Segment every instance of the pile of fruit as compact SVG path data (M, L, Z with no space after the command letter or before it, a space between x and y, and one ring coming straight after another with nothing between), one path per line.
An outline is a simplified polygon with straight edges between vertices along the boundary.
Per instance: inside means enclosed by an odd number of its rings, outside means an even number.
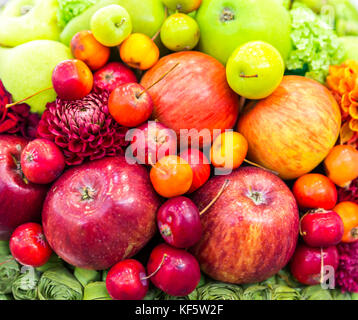
M0 9L0 300L139 300L144 299L227 300L358 300L358 10L347 0L9 0Z

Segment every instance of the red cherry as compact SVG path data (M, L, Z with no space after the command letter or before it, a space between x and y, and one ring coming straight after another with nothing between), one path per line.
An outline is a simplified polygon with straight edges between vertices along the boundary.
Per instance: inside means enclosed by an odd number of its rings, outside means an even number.
M326 211L321 209L306 214L301 218L300 225L300 232L302 237L306 244L312 247L325 247L334 246L338 244L342 239L344 232L344 227L343 222L341 218L336 212L332 211Z
M335 272L338 267L339 257L337 248L333 246L326 248L315 248L309 247L304 244L299 244L297 247L290 264L290 269L293 276L301 283L307 285L315 285L320 283L322 270L322 266L331 266Z
M308 174L304 175L297 179L294 185L292 190L298 204L301 210L322 208L328 210L333 209L337 202L337 192L336 187L330 179L323 175L313 173L315 174Z
M132 70L123 64L118 62L111 62L94 73L94 87L111 92L117 87L123 84L137 82L137 78Z
M108 105L109 111L112 116L117 122L123 126L130 127L135 127L139 125L148 120L153 110L153 102L150 96L140 84L136 83L127 83L119 86L112 91L109 97Z
M51 141L44 139L35 139L27 144L21 155L21 168L26 178L30 181L37 184L47 184L52 182L60 176L65 167L65 159L63 154L56 144Z
M187 193L191 193L195 191L205 184L210 177L211 169L209 161L207 158L200 150L190 148L180 153L180 157L187 161L191 167L193 171L193 181L191 187Z
M44 235L43 231L42 226L36 223L26 223L16 228L11 237L9 242L10 250L12 255L17 261L23 265L35 267L39 267L45 264L49 259L52 253L52 250L49 245Z
M93 75L91 71L87 65L80 60L72 59L74 60L66 60L61 62L54 68L52 76L52 81L54 89L59 97L64 100L74 100L81 99L90 93L93 87Z
M148 290L149 284L146 275L145 269L143 265L136 260L132 259L128 259L120 262L115 265L110 269L106 278L106 286L107 290L111 297L115 300L142 300L146 295Z
M188 198L182 196L170 199L161 206L157 214L157 222L159 231L166 242L171 245L178 248L187 248L192 246L200 240L202 233L202 228L200 220L200 214L196 205Z
M197 286L201 277L200 268L196 258L188 252L182 249L177 249L165 244L161 244L155 247L150 256L147 267L148 274L152 274L150 279L154 285L166 293L173 296L185 296L191 293Z

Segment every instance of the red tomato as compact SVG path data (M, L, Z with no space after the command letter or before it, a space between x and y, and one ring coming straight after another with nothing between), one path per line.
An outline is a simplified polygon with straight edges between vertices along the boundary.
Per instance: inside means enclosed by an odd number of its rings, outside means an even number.
M16 260L23 265L38 267L44 265L48 260L52 254L52 250L49 245L44 235L43 231L42 226L36 223L26 223L16 228L12 235L10 239L10 249L11 253Z
M293 193L299 206L301 210L310 209L316 209L321 208L327 210L333 209L337 202L337 191L335 186L332 181L325 176L321 174L306 174L297 179L293 187Z

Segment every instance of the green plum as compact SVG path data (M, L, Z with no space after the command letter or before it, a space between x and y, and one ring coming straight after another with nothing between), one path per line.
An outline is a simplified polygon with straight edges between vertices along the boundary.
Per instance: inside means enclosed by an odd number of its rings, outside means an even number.
M80 15L71 20L64 29L61 34L60 39L64 44L69 45L72 38L77 32L90 29L90 22L92 17L97 10L106 6L114 4L120 5L128 11L132 19L133 31L135 33L143 33L150 37L152 37L160 28L165 18L165 8L161 0L102 0L89 8Z
M202 0L162 0L162 1L167 8L171 10L178 11L186 13L188 13L192 12L196 10L200 7Z
M249 42L239 47L233 52L228 61L226 66L227 78L229 85L235 92L244 97L250 99L262 99L270 95L279 85L283 79L285 67L282 57L278 50L268 43L260 41L252 41L254 42Z
M92 16L90 24L91 30L93 34L97 41L106 46L111 47L117 46L123 42L132 32L132 24L131 17L126 9L119 5L113 5L104 7L100 9Z
M203 52L208 54L214 57L224 64L226 64L227 60L236 47L249 41L261 40L270 43L279 50L284 60L287 59L292 47L290 35L291 27L290 14L278 0L247 0L243 1L231 0L203 0L201 5L197 12L196 17L201 33L201 37L199 43L199 49Z
M162 26L160 35L163 44L169 49L173 51L177 51L190 50L194 48L197 44L199 40L200 36L200 31L197 23L194 19L187 15L182 13L177 13L168 17L164 22Z

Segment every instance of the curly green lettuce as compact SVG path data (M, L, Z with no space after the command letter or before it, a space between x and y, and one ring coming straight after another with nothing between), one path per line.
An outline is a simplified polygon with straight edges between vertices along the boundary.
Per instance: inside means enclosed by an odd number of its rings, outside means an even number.
M301 4L295 3L291 11L292 26L291 37L293 45L293 49L286 63L287 70L296 71L305 70L305 76L324 83L329 71L329 66L340 63L344 55L344 51L337 35L330 25L328 25L325 20L320 17L307 7Z
M58 0L59 4L58 12L57 17L58 15L58 23L61 28L65 27L69 21L79 15L92 5L99 1L100 0Z

